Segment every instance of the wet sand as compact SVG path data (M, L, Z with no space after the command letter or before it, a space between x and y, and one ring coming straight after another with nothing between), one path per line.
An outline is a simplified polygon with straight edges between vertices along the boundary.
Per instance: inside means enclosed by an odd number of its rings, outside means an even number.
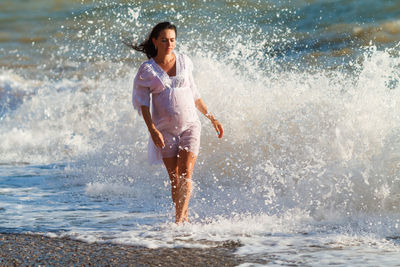
M151 249L143 247L113 244L107 243L88 243L67 238L52 238L40 235L24 234L14 234L4 233L0 235L0 266L111 266L236 266L242 263L249 261L234 254L235 249L240 245L234 242L224 243L216 247L204 249L194 248L165 248Z

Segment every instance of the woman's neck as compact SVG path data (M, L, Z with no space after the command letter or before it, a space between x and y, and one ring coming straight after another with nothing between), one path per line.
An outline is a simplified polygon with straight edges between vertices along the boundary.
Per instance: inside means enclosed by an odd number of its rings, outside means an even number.
M171 54L157 54L154 58L154 60L158 63L165 64L165 65L169 63L174 60L175 56L174 53L169 53Z

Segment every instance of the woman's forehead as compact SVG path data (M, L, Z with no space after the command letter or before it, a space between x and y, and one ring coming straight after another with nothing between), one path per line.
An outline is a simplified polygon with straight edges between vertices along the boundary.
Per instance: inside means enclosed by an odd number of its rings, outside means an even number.
M172 29L164 29L166 30L162 30L159 35L159 37L166 38L175 38L176 36L175 31Z

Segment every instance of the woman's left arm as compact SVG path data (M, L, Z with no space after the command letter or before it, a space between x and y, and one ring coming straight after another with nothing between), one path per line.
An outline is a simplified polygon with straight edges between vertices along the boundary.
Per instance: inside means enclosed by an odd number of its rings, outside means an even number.
M218 134L218 138L222 138L224 131L222 125L213 115L208 112L207 107L201 98L199 98L195 100L195 104L196 108L210 120Z

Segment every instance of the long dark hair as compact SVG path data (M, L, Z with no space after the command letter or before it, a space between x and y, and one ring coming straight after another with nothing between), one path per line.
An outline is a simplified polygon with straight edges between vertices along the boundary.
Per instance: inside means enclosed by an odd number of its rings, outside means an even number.
M150 34L146 40L139 44L127 41L123 41L124 44L133 49L137 51L145 53L148 58L149 59L154 57L157 55L157 51L152 41L152 37L153 38L157 39L161 31L165 30L166 29L171 29L175 31L177 37L177 33L176 26L172 24L169 22L161 22L154 26Z

